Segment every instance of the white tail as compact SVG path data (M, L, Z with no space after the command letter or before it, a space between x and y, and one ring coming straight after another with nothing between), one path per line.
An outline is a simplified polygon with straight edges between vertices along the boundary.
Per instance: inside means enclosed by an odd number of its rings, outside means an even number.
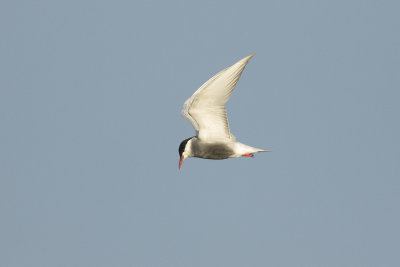
M266 150L253 147L243 144L239 142L236 142L235 147L235 152L236 152L234 156L237 157L239 157L243 155L244 154L251 154L259 152L270 152L270 150Z

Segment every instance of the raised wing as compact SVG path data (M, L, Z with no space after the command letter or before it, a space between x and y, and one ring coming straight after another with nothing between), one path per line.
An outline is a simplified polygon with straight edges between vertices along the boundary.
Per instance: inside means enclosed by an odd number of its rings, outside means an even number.
M229 67L216 74L200 87L190 98L185 101L182 114L192 124L196 131L198 138L204 140L209 140L230 139L234 142L235 138L230 132L225 104L228 100L240 77L243 70L248 62L253 57L253 53Z

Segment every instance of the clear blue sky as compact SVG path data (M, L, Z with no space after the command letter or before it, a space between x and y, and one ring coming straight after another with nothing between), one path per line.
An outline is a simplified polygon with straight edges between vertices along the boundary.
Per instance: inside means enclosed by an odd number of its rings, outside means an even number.
M329 267L400 266L400 155L399 94L400 88L400 1L226 1L20 1L2 0L0 6L0 266L10 267L99 266L233 266L325 266ZM243 158L220 161L190 159L178 170L178 148L180 141L195 134L191 125L179 115L184 102L206 79L251 53L256 54L247 66L227 107L232 131L241 142L274 151L258 155L253 159Z

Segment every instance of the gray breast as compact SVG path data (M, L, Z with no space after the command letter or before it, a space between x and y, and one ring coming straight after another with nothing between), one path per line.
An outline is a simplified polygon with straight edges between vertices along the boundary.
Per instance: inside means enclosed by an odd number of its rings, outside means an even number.
M198 141L196 142L192 142L192 151L195 157L203 158L208 159L215 159L217 160L230 158L229 157L234 154L234 152L227 144L223 143L207 143Z

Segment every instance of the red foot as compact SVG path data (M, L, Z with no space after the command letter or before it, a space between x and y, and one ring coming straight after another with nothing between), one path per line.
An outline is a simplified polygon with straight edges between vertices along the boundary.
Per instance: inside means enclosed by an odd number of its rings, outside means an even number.
M247 154L243 154L242 156L247 157L254 157L254 155L250 153L245 153Z

